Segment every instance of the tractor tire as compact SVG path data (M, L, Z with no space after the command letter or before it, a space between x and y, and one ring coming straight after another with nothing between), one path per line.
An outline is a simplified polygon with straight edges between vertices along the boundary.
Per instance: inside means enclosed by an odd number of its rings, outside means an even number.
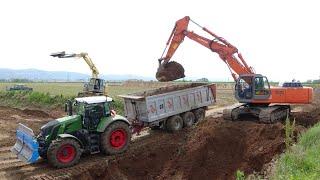
M205 110L202 108L198 108L200 109L196 109L194 112L196 122L197 122L201 121L205 119Z
M168 131L173 132L181 130L183 126L183 119L178 115L173 116L169 117L167 121L166 122L166 128Z
M130 143L131 137L131 132L127 123L119 121L117 121L108 126L102 134L101 137L101 151L106 154L112 155L115 154L122 153L127 150L128 147Z
M194 124L195 120L195 116L194 113L190 112L187 112L182 115L183 123L184 127L190 127Z
M53 141L52 142L49 147L47 151L47 156L49 164L57 168L63 168L72 166L78 163L82 152L80 145L76 140L70 138L66 138L62 139L60 138Z

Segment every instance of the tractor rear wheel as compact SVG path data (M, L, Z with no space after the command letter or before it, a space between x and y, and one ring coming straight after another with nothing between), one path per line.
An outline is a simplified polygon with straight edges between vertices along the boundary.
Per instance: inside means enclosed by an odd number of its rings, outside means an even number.
M111 155L121 153L127 150L128 147L131 139L131 132L127 123L119 121L117 121L108 126L102 134L101 137L101 149L103 153L109 154Z
M195 115L191 112L187 112L182 115L182 116L184 127L190 127L194 124L195 120Z
M169 117L167 121L166 122L166 128L168 131L173 132L181 130L183 126L183 119L178 115L173 116Z
M79 144L76 140L70 138L66 138L64 139L57 139L53 141L52 142L49 147L47 152L47 156L49 163L53 166L57 168L61 168L73 166L73 165L77 164L80 158L82 151Z
M200 109L196 109L194 112L196 121L197 122L204 120L205 116L205 110L202 108L198 108Z

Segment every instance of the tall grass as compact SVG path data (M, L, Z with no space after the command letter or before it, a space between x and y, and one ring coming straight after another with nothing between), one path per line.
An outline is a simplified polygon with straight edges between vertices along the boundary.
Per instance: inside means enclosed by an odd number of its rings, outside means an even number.
M74 96L54 95L49 94L51 93L32 92L18 91L7 91L9 92L0 91L0 96L1 102L0 100L0 105L6 105L15 107L32 106L37 106L44 107L42 106L49 107L62 107L67 100L72 98L73 100Z
M295 118L291 124L290 120L288 116L285 121L285 144L287 149L291 148L290 147L293 143L294 134L295 126Z
M294 145L281 156L276 166L276 170L273 179L303 179L320 179L320 123L318 123L304 134L300 137L298 143Z

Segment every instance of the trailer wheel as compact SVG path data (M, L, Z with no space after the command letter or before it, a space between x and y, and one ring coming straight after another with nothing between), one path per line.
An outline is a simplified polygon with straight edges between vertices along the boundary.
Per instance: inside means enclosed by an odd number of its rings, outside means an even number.
M171 132L178 131L182 129L183 125L183 119L178 115L173 116L169 117L169 118L166 122L166 129Z
M117 121L108 126L104 132L101 136L101 149L103 153L112 155L124 152L128 148L131 138L131 132L128 125L125 122Z
M63 139L57 139L53 141L52 142L49 147L47 153L47 157L50 164L55 167L60 168L69 167L74 165L77 164L80 158L82 152L79 143L75 140L70 138L67 138Z
M190 112L187 112L182 115L182 116L184 127L190 127L194 124L195 120L195 116L194 113Z
M204 120L205 116L205 110L202 108L198 108L200 109L197 109L194 111L196 122Z

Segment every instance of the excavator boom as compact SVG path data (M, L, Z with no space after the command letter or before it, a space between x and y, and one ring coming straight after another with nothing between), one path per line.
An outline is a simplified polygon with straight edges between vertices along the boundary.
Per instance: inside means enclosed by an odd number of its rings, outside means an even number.
M156 77L159 81L170 81L184 77L184 74L178 74L177 70L180 72L184 72L183 67L179 63L175 62L173 64L169 62L171 58L174 54L179 46L183 41L185 37L186 37L197 42L203 46L218 54L221 59L226 63L235 81L238 79L239 75L246 74L254 74L253 69L247 65L247 64L240 53L238 53L238 49L223 38L218 36L206 28L201 26L197 23L191 20L190 17L186 16L176 22L175 26L167 42L166 48L169 46L168 50L165 49L164 52L159 60L159 67L157 72ZM204 31L211 35L214 39L212 40L201 36L193 32L188 30L188 26L190 21L197 25ZM175 74L178 76L174 77L171 77ZM166 55L164 56L165 51Z
M187 16L175 22L176 23L167 42L166 47L159 61L159 67L156 76L157 80L162 81L172 81L184 77L184 69L182 65L174 61L170 61L177 49L186 37L196 42L209 49L213 52L218 54L220 58L225 62L228 67L235 82L235 97L240 103L244 103L241 106L224 111L224 115L225 119L236 120L240 115L247 114L253 115L259 118L260 121L269 123L283 118L287 116L290 109L290 104L306 104L311 103L313 93L313 89L308 87L302 87L297 88L287 87L270 87L267 77L255 73L253 69L248 65L242 56L238 51L238 49L226 40L190 19L191 18ZM206 38L188 30L188 26L190 22L194 23L211 36L213 39Z
M98 70L89 56L88 53L84 53L84 52L77 54L76 53L66 54L65 51L61 51L63 52L52 53L51 55L52 57L65 58L83 58L85 62L86 62L90 69L92 73L92 78L98 78L99 74L99 71Z

